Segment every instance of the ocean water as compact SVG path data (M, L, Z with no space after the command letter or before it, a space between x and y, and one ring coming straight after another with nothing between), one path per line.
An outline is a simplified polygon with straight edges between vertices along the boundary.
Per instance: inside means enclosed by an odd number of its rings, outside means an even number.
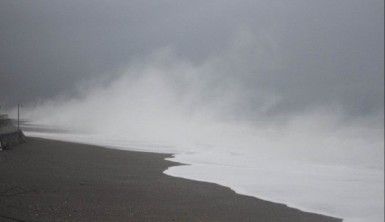
M127 70L109 83L101 84L80 85L79 97L62 97L23 107L22 117L32 121L33 127L42 126L39 130L29 131L26 135L99 145L113 148L175 154L171 161L181 162L189 165L170 168L164 172L169 175L212 182L229 187L239 193L282 203L304 210L343 218L346 222L384 222L384 138L383 111L379 110L377 114L352 116L338 102L325 104L292 112L285 110L281 113L271 114L270 110L275 110L285 101L285 97L277 91L265 90L263 86L256 87L238 79L243 70L243 61L256 61L249 58L249 47L246 45L200 64L194 64L188 61L181 61L178 56L163 52L155 53L154 57L129 66ZM223 67L227 67L232 71L224 75Z
M288 205L302 210L342 218L347 222L363 222L368 221L379 222L384 220L383 210L384 190L383 171L378 169L349 166L286 162L261 160L257 155L240 155L228 153L209 153L202 152L198 153L178 154L170 160L190 164L186 166L171 167L164 172L168 175L196 180L212 182L229 187L238 193Z
M286 155L280 155L261 149L257 152L253 149L230 150L210 145L198 145L187 147L163 144L158 142L139 141L103 135L56 133L36 132L30 131L25 133L29 136L98 145L118 149L151 152L175 153L173 157L167 160L188 164L180 166L170 167L163 173L172 176L215 183L231 188L237 193L284 204L305 211L343 218L345 222L382 222L384 218L384 169L377 165L361 165L333 162L311 161L301 160L301 158L290 158Z

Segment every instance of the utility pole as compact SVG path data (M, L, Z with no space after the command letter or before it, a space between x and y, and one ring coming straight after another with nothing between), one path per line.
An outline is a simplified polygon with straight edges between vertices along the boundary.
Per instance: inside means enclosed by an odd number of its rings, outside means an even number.
M19 131L20 127L20 104L18 104L18 108L17 119L18 117L17 124L17 128Z

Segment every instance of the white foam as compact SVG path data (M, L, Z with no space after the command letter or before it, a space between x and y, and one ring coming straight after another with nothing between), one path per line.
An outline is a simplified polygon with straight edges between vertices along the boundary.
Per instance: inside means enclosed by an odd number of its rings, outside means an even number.
M269 112L277 109L285 97L277 91L266 90L262 87L248 86L247 82L239 81L238 75L248 73L255 70L243 70L244 61L259 61L250 57L250 48L254 45L253 41L238 48L237 39L227 52L199 64L184 61L168 50L157 52L144 61L134 62L118 77L109 84L81 88L83 92L76 98L56 98L31 107L23 107L23 118L33 120L33 124L45 126L54 126L66 132L87 132L88 134L75 133L69 134L28 134L48 138L95 144L115 148L177 154L173 160L192 165L171 168L165 172L171 175L199 180L210 181L230 187L238 192L291 205L305 210L343 217L346 221L382 222L384 217L383 205L384 141L383 112L366 116L351 116L338 101L314 107L302 108L292 113L288 110L274 114Z
M234 155L227 153L200 152L196 153L177 154L171 160L192 165L172 167L164 172L168 175L196 180L217 183L229 187L238 193L285 204L306 211L343 218L347 222L380 222L384 220L383 207L384 194L383 185L383 171L378 169L362 168L349 166L327 165L318 165L305 163L287 162L277 162L272 159L268 161L261 159L256 155Z
M164 173L171 176L216 183L230 188L240 194L247 195L279 203L284 203L292 207L305 211L343 218L345 222L382 222L384 218L384 178L384 172L382 168L378 168L351 165L325 164L320 164L279 158L268 153L248 152L244 150L240 152L230 152L218 147L212 147L208 148L203 146L192 148L169 146L163 144L110 138L99 135L71 134L26 132L27 136L31 136L105 146L120 149L142 151L176 153L173 158L168 159L172 161L188 164L169 168Z

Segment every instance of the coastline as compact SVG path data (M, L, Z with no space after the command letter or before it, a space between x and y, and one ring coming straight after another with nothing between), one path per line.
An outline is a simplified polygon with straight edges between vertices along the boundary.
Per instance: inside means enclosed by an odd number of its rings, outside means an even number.
M162 171L179 164L164 160L172 154L163 154L109 149L97 146L80 144L29 137L27 143L15 147L9 151L0 153L0 171L4 172L0 176L1 193L3 197L0 201L0 215L3 220L7 217L22 220L28 220L49 221L53 219L57 220L84 221L125 221L129 219L133 221L251 221L257 220L264 221L342 221L335 218L301 211L284 205L238 194L228 188L211 183L194 181L165 175Z
M175 165L177 166L172 166L165 170L163 173L167 175L172 177L181 178L194 181L212 183L216 185L221 186L228 188L237 194L248 197L255 198L261 200L278 204L283 204L288 207L290 208L297 209L303 212L326 216L334 218L339 218L343 221L345 221L346 220L342 217L337 215L333 215L327 212L313 210L311 209L306 209L305 207L301 206L297 206L294 204L285 202L264 196L258 195L257 197L251 193L244 190L239 187L233 186L228 185L230 186L225 185L225 183L219 183L205 179L201 179L193 177L185 176L180 175L174 172L173 171L174 167L180 167L180 165ZM173 160L174 157L170 158L165 159L176 163L180 163L183 165L190 166L193 164L186 164L176 161L178 160Z

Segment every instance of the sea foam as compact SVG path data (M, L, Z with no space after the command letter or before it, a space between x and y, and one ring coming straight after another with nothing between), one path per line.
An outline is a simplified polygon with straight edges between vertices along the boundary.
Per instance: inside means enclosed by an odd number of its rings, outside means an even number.
M345 222L382 222L384 218L384 178L384 172L382 167L329 163L313 163L275 155L265 149L261 149L257 152L250 150L227 151L220 147L199 145L181 148L176 146L143 141L124 140L100 135L52 133L26 132L27 135L50 139L98 145L118 149L151 152L159 152L174 153L173 157L168 160L188 165L170 167L164 173L171 176L214 183L229 187L237 193L287 205L305 211L343 218Z

